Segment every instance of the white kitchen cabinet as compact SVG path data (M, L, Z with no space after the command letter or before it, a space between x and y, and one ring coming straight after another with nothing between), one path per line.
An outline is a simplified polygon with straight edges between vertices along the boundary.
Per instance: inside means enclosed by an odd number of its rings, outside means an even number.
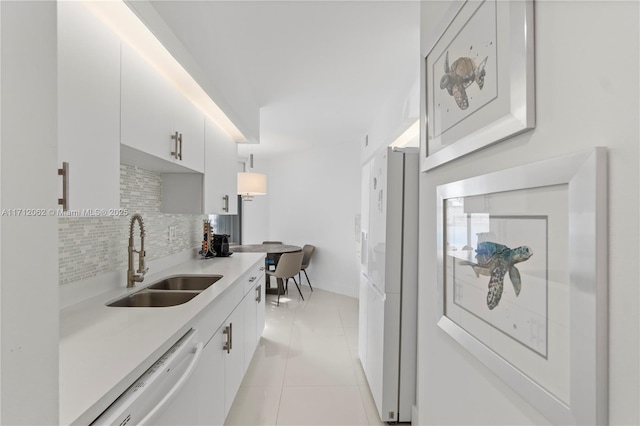
M204 198L204 214L237 214L237 143L213 122L208 117L205 121L205 142L204 151L205 155Z
M265 307L265 284L264 273L256 279L255 284L247 294L244 299L245 319L245 370L248 368L254 353L264 329Z
M225 306L243 295L242 300L225 320L207 344L200 365L204 379L201 384L201 393L207 396L201 403L208 406L202 408L201 417L205 424L223 424L233 403L248 366L247 359L250 361L256 348L258 339L264 327L264 275L262 265L258 264L238 282L237 287L228 297L221 306ZM196 326L206 335L211 322L215 323L216 313L211 311L207 316L203 317ZM260 287L260 298L255 288ZM229 341L231 345L227 348Z
M164 173L163 178L163 212L177 214L237 214L237 144L207 117L204 121L204 175L192 173Z
M245 349L244 345L245 327L246 326L244 302L239 304L216 332L206 345L197 371L192 376L198 375L198 392L193 393L198 396L200 424L213 425L222 425L232 405L245 373L244 359Z
M68 191L68 209L118 209L120 201L120 39L79 2L58 2L57 7L58 23L57 27L58 39L58 161L69 163Z
M244 342L245 350L244 366L245 372L249 365L256 347L257 340L256 336L257 324L257 296L256 288L254 285L249 292L245 296L243 300L245 319L245 340Z
M224 374L225 410L225 419L228 414L241 383L245 373L244 354L244 341L245 327L244 304L240 303L226 321L226 325L229 329L228 336L232 346L227 350L223 350L225 358L224 362L225 368Z
M171 151L175 146L170 137L175 132L172 114L172 106L174 94L169 81L156 70L128 44L122 42L121 89L121 117L122 121L121 138L122 144L167 161L172 161Z
M160 171L187 171L204 172L204 114L177 90L174 85L161 74L136 51L126 43L122 43L121 88L121 143L125 148L123 161ZM175 164L182 167L172 169L165 163ZM143 154L152 156L157 160L156 164Z
M178 164L200 173L204 172L204 168L205 160L204 156L205 136L205 117L202 111L197 107L188 99L180 93L176 91L174 105L174 126L180 137L179 150L179 159L173 158L174 163Z
M256 321L257 326L256 329L256 346L253 347L254 351L264 331L265 326L266 302L266 289L264 271L264 267L261 267L262 274L257 284L256 293L259 298L256 306L257 310ZM251 360L252 354L250 358Z
M223 333L226 325L222 325L216 332L205 347L202 357L201 364L202 374L201 389L199 393L202 397L200 399L201 403L200 412L201 424L212 425L223 425L226 416L225 405L225 388L224 384L225 376L225 362L226 352L223 348L227 340L227 335Z

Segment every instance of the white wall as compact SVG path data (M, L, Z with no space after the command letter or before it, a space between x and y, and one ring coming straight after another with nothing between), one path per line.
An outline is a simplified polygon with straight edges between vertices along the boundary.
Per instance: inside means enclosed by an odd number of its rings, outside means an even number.
M368 144L366 147L363 140L361 159L363 164L373 156L380 148L388 146L392 143L406 130L418 120L419 116L420 85L419 76L419 61L418 57L419 49L418 36L416 33L416 42L415 44L416 58L415 66L406 70L405 78L398 82L398 88L394 95L384 103L372 125L368 132Z
M447 425L511 424L547 424L547 420L436 326L436 245L435 189L437 185L596 146L606 146L609 150L609 333L610 424L615 425L639 424L639 314L638 267L639 151L639 25L638 2L590 1L537 1L535 5L535 27L537 126L534 130L440 167L421 176L420 236L419 359L418 407L420 424ZM450 2L424 1L421 13L422 25L421 48L423 59L437 36L433 33Z
M37 216L3 214L0 220L1 235L0 280L0 375L1 425L49 425L58 423L58 360L59 310L57 280L57 221L54 215ZM1 172L0 209L55 209L61 182L57 175L57 131L56 4L52 2L0 2L1 18L1 111L0 168Z
M355 216L360 210L360 146L355 143L335 144L312 150L290 154L280 158L271 160L268 175L269 239L297 245L312 244L317 248L307 271L314 288L319 288L354 297L358 297L359 273L359 260L355 251Z

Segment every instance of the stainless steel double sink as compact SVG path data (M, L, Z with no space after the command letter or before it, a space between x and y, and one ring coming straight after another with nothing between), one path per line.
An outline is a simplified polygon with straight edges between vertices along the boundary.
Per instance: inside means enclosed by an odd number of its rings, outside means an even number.
M106 305L113 307L166 307L179 305L185 303L193 298L222 278L222 275L181 275L179 276L171 276L156 282L144 288L137 292L129 294Z

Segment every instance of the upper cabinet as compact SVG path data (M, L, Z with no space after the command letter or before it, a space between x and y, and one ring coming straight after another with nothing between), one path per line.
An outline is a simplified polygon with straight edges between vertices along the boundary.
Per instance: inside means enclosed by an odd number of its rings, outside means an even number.
M133 152L125 148L125 152L133 157L140 158L139 153L149 154L157 159L176 164L181 167L173 169L159 161L158 166L143 164L135 164L162 171L189 172L187 171L204 172L204 114L175 88L172 83L127 44L123 42L122 47L121 74L121 143L126 147L133 148Z
M183 214L237 214L237 144L223 131L210 120L206 118L205 125L204 167L205 171L204 175L189 173L163 173L162 194L162 211L166 213Z
M188 99L176 91L177 98L174 104L175 127L174 136L176 131L179 132L179 158L173 161L190 169L203 173L205 169L204 149L205 143L204 137L205 119L203 112L199 109Z
M204 113L194 104L160 71L108 27L81 2L59 2L57 6L58 20L58 158L61 168L63 162L68 163L67 189L69 210L113 211L120 207L120 162L163 173L164 211L168 213L188 213L237 214L237 146L233 139L207 118L206 124Z
M120 39L96 18L80 2L59 2L57 6L58 24L58 161L69 163L68 188L68 210L92 209L117 209L120 205L119 195L120 133Z
M204 213L213 214L237 214L237 144L223 131L207 118L205 122L205 150L204 203Z

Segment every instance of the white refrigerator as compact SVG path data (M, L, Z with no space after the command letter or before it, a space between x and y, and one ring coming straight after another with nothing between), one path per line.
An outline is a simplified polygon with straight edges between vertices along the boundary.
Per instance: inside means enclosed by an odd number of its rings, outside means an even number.
M417 306L418 234L418 203L419 155L417 149L395 150L391 148L384 148L378 152L370 162L364 165L362 173L361 240L361 264L362 268L359 304L359 356L381 420L387 422L409 422L416 395Z

